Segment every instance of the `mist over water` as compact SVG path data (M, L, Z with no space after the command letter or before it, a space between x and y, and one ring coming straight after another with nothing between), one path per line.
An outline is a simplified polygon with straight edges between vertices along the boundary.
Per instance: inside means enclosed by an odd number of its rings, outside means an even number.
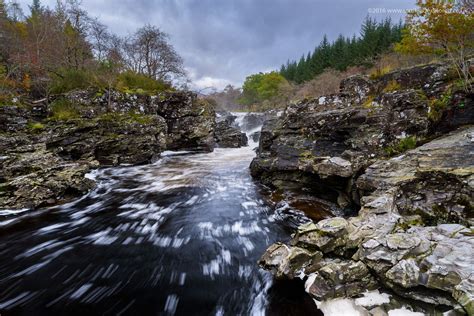
M78 201L21 217L14 217L8 212L2 213L3 221L0 227L0 310L2 315L17 314L32 315L61 314L84 314L235 315L292 314L302 297L299 292L293 303L289 294L281 291L294 291L293 287L275 285L269 273L258 268L256 262L267 246L276 241L289 239L290 229L281 216L265 203L258 187L251 179L248 168L253 156L256 143L250 140L250 146L237 149L217 149L211 153L198 154L166 152L156 164L141 166L101 169L90 174L98 183L98 188Z

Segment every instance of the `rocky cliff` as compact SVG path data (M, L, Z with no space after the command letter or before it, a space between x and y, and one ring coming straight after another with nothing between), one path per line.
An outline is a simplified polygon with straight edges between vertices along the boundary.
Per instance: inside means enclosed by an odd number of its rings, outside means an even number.
M351 217L333 217L300 226L289 245L278 243L270 246L259 262L261 266L272 271L277 278L303 278L306 283L306 291L318 301L339 297L356 297L370 289L387 288L402 296L438 306L449 306L460 312L474 313L474 241L471 227L474 223L474 162L472 158L474 147L473 106L472 96L458 91L452 86L448 68L443 65L428 65L394 72L376 80L358 76L342 81L341 93L290 105L281 117L266 123L263 129L258 155L251 165L252 174L266 185L284 192L304 192L336 202L341 209L348 208L355 210L357 214Z
M437 100L446 96L451 76L449 69L443 65L432 65L403 70L389 74L376 80L371 80L363 76L350 77L341 83L341 93L299 102L289 105L281 117L266 122L262 129L258 157L252 162L251 169L252 175L267 185L288 191L302 189L315 193L339 204L341 208L357 204L360 199L359 193L354 184L356 179L369 165L377 160L416 146L436 136L438 132L451 130L458 126L474 122L472 95L467 96L461 92L451 92L446 104L439 105Z
M193 93L175 92L153 96L137 95L114 92L110 95L96 95L86 91L79 91L63 96L60 110L53 108L59 103L47 104L0 106L0 208L1 209L35 208L60 203L84 194L94 186L94 182L84 177L92 168L125 164L140 164L154 161L166 149L200 150L211 151L214 147L214 137L215 115L213 109L206 103L197 99ZM69 113L67 119L60 115L65 111Z

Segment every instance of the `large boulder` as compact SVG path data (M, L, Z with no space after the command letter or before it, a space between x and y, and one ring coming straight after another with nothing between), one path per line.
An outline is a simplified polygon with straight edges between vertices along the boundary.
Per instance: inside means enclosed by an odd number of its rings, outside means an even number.
M197 97L195 93L170 93L154 98L151 103L156 111L156 113L164 118L167 122L168 128L167 148L171 150L186 149L194 150L213 151L214 145L215 112L210 103Z
M300 226L293 241L294 244L300 247L305 248L322 251L324 253L334 252L336 249L345 245L348 232L348 222L343 218L339 217L335 217L319 221L317 224L310 223Z
M237 116L230 112L226 111L216 111L216 123L223 122L221 121L226 121L229 125L233 125L234 124L236 119L237 119Z
M113 113L109 113L92 120L74 120L62 123L57 123L52 126L51 137L46 143L46 147L60 156L68 160L89 159L94 159L103 165L136 164L147 163L158 157L161 152L166 148L167 127L164 119L157 115L137 115Z
M423 295L431 290L438 291L437 304L455 305L456 295L456 289L464 279L473 281L472 277L474 272L474 257L465 254L474 251L474 239L470 236L471 230L459 224L442 224L436 227L413 227L402 233L389 234L379 238L371 239L361 245L356 256L368 265L386 285L402 295L414 295L417 299L434 304L432 295L425 296ZM459 301L462 306L467 303ZM474 290L471 285L470 290Z
M462 128L457 131L428 143L395 158L380 161L368 167L365 173L358 178L357 185L360 190L367 192L385 189L396 188L393 198L397 210L403 215L420 215L427 224L447 223L454 222L472 225L474 216L473 208L474 166L471 158L474 147L474 128Z
M305 275L305 270L310 267L317 264L322 258L322 253L317 251L312 251L298 247L293 247L280 243L276 243L269 247L259 260L259 265L263 268L272 271L276 278L281 279L291 279Z
M339 259L334 259L330 260L326 259L319 263L319 267L317 271L309 275L305 285L306 291L315 299L319 301L343 297L356 297L368 291L378 288L377 280L370 274L368 267L363 262L359 261Z
M215 133L215 140L216 144L220 147L227 148L237 148L248 145L248 140L246 134L242 132L237 128L233 127L226 121L221 121L216 124Z
M179 91L169 92L162 92L155 95L151 95L132 93L127 93L116 91L111 91L109 100L109 93L98 95L92 91L74 91L66 95L67 100L79 106L79 112L83 118L93 118L108 113L120 113L124 114L135 113L141 115L158 115L164 118L166 122L168 135L167 140L167 148L171 150L186 150L211 151L214 147L214 139L215 113L211 104L205 100L198 99L196 94L192 92Z

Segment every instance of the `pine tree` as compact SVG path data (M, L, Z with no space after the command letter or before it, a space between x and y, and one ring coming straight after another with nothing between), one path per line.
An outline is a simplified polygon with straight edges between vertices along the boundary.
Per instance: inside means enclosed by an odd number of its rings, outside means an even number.
M353 35L351 38L340 35L332 44L325 35L319 45L315 47L312 53L308 53L305 58L304 54L297 63L288 61L285 67L282 66L280 73L288 80L299 83L307 81L322 73L326 68L331 68L343 71L350 66L371 64L373 60L380 54L391 48L392 44L400 41L403 25L401 21L397 24L393 24L389 18L379 22L367 16L361 27L360 37Z
M32 4L29 7L29 8L31 12L31 16L34 16L40 14L42 11L43 10L42 7L40 0L33 0Z
M294 81L298 83L301 83L305 81L305 69L304 71L305 65L305 56L303 55L300 59L297 65L296 70Z

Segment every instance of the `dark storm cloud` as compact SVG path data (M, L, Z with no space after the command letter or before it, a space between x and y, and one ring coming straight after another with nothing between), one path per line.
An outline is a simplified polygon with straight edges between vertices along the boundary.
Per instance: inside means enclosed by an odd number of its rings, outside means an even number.
M126 34L146 23L155 24L170 35L172 43L185 61L185 65L196 86L201 88L212 85L221 87L227 83L240 84L248 74L276 69L289 58L294 59L311 50L326 33L331 40L342 34L349 36L359 32L361 22L369 12L380 12L371 15L378 18L392 17L395 21L403 17L402 10L413 7L413 1L387 0L329 0L325 1L313 0L150 0L106 0L102 1L84 0L83 5L91 15L100 17L115 33ZM400 9L400 13L385 14L382 9Z

